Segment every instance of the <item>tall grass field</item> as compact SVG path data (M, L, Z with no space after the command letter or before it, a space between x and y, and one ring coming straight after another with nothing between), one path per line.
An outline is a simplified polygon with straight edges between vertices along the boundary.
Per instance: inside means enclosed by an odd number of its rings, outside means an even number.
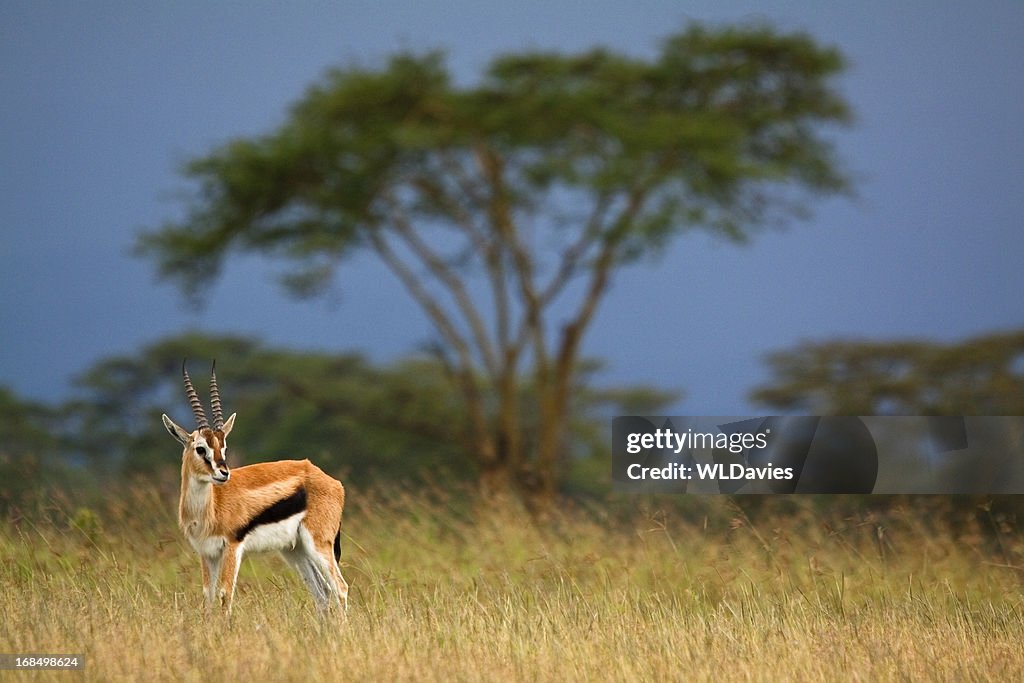
M724 497L698 499L685 515L678 510L678 499L617 499L607 506L567 504L544 521L531 519L513 501L487 502L439 492L350 491L343 536L343 572L352 586L349 613L319 618L300 579L276 556L249 556L242 565L232 618L203 613L199 560L177 531L175 492L135 486L100 508L49 507L13 513L0 526L0 651L11 653L77 653L85 656L84 671L0 671L2 680L171 681L542 681L777 680L919 681L1024 680L1024 609L1022 605L1021 536L1008 520L994 520L995 531L934 521L913 507L913 498L882 515L797 497L754 508Z

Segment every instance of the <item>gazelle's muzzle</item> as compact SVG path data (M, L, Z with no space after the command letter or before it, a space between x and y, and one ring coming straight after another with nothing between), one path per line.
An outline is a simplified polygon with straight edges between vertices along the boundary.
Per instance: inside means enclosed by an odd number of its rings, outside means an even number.
M210 471L211 477L215 483L220 484L227 482L230 477L230 471L225 457L220 449L216 449L212 455L205 458L206 464Z

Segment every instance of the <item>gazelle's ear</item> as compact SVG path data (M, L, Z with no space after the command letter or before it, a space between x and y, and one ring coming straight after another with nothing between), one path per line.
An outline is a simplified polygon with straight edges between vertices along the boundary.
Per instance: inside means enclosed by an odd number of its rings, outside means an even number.
M191 436L189 432L186 431L175 423L164 413L162 416L162 421L165 427L170 434L183 445L187 445Z
M237 413L234 413L226 420L222 429L225 439L232 430Z

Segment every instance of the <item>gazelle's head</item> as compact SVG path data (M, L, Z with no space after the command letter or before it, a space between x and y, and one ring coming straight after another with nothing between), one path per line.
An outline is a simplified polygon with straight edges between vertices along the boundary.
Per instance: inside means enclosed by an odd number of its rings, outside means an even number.
M207 420L202 404L192 384L183 360L182 371L186 393L193 411L197 424L196 430L190 433L172 421L165 413L162 417L163 423L168 432L184 446L183 463L199 481L211 481L216 484L222 484L228 481L230 473L226 460L226 439L233 426L237 414L233 414L225 421L222 416L222 410L216 381L215 364L211 372L210 386L211 406L213 417L212 428Z

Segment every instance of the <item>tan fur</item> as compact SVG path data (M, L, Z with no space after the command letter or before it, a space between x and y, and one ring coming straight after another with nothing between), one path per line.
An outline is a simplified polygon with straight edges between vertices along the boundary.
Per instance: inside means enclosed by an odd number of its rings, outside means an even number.
M306 492L305 513L294 532L289 534L287 523L257 527L275 531L262 538L262 549L280 551L304 578L320 608L339 603L347 609L348 586L334 557L334 539L339 532L345 498L344 486L307 460L289 460L255 464L228 470L226 462L226 439L235 419L233 414L222 431L204 428L188 434L164 415L164 426L183 444L181 493L179 503L179 524L184 534L201 558L204 592L209 607L218 602L230 611L238 568L247 542L259 536L254 530L239 543L234 535L267 508L293 495L301 486ZM201 446L207 449L213 468L195 450ZM215 476L229 476L222 484Z

